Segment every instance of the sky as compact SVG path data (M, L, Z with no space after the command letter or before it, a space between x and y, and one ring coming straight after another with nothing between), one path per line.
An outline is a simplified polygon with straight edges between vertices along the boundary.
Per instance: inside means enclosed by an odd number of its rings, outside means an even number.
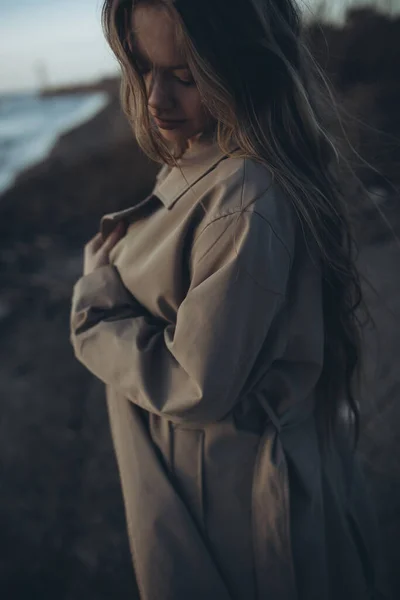
M27 89L35 89L44 76L50 86L96 79L105 75L117 72L117 64L103 37L100 22L102 0L0 0L0 91Z
M90 81L118 72L117 64L103 37L100 22L102 0L0 0L0 92L38 89L42 81L49 85L60 85ZM337 19L343 12L344 6L358 4L378 4L400 10L400 0L327 0L330 15ZM299 0L312 9L316 7L320 0Z

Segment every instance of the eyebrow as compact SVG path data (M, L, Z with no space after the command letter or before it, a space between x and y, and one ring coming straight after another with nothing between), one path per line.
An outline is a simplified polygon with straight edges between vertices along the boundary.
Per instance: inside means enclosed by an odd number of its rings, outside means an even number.
M188 64L181 64L179 65L175 65L167 67L164 68L172 70L186 69L188 68Z

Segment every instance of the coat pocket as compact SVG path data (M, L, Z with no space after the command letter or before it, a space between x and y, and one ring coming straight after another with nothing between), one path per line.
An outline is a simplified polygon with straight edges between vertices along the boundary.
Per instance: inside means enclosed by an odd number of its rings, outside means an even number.
M200 429L185 428L179 425L174 424L173 429L172 460L172 472L177 490L200 529L204 531L204 431Z

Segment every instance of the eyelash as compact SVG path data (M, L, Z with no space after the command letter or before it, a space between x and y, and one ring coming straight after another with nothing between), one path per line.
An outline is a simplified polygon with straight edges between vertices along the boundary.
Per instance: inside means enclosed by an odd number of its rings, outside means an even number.
M183 80L177 77L174 77L178 82L187 87L193 86L195 83L193 79L191 80Z
M193 79L186 81L188 80L184 80L176 76L172 76L174 79L183 85L187 87L193 86L195 83ZM148 72L149 74L149 70L148 69L144 69L140 70L139 68L139 73L143 78Z

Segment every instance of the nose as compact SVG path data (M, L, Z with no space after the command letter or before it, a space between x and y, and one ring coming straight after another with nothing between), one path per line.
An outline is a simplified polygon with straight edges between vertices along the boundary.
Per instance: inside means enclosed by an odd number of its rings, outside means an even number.
M148 95L148 105L155 114L159 114L161 115L175 108L175 100L165 77L159 72L153 72L149 78Z

